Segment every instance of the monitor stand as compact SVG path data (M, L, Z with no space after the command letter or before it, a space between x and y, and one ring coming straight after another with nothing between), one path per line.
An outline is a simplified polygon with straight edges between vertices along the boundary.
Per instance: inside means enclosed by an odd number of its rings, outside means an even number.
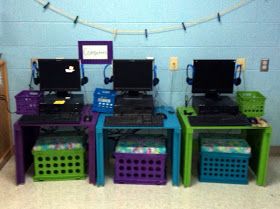
M207 95L207 94L204 96L193 96L192 101L192 105L194 108L197 114L238 114L239 110L237 103L227 96L222 96L214 94Z
M151 95L142 94L138 92L132 91L131 91L126 94L116 96L114 108L114 113L117 114L152 114L154 110L153 96Z

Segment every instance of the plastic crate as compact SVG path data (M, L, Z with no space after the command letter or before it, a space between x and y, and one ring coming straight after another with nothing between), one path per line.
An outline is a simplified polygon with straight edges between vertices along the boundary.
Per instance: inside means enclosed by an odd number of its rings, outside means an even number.
M36 181L53 180L58 180L79 179L83 179L86 177L85 170L85 149L74 149L72 150L55 150L37 151L33 151L34 159L34 175L33 179Z
M237 94L237 102L239 106L239 110L248 117L260 117L264 115L265 99L266 99L260 92L254 91L238 91Z
M39 104L41 99L43 95L43 93L39 91L37 91L23 90L15 96L16 102L16 112L17 114L30 115L35 115L39 113Z
M199 180L203 182L229 183L236 184L248 184L248 165L250 154L225 153L205 152L200 152L200 157Z
M167 154L145 154L123 153L115 153L115 169L114 182L117 183L140 184L150 184L159 185L166 184L167 181L166 176L166 160Z
M85 170L85 151L84 144L86 135L79 135L73 131L58 131L51 134L41 134L39 138L36 142L36 144L33 148L32 153L34 157L34 176L33 178L35 181L52 180L83 179L86 175Z

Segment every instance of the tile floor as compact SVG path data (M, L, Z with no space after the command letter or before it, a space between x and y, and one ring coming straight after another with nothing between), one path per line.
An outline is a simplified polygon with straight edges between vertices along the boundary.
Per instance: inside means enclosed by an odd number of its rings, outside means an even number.
M107 177L105 187L98 187L88 184L87 180L66 181L44 182L33 182L31 177L32 171L28 171L25 185L15 186L15 165L13 157L0 172L0 209L85 209L89 208L100 209L105 209L109 208L116 209L143 209L147 208L158 209L186 209L190 208L199 209L236 208L243 209L273 209L280 208L280 157L271 157L270 159L267 186L263 187L257 186L253 177L251 175L249 185L234 185L226 184L204 183L198 182L196 177L193 177L193 182L192 187L188 188L172 186L169 178L168 184L164 186L147 186L137 185L113 184L111 177Z

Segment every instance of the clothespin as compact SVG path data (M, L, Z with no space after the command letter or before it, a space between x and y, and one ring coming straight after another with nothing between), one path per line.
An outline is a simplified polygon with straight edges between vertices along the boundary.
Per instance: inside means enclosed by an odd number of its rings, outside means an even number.
M50 3L51 2L47 2L43 7L45 9L47 9L49 7Z
M74 24L77 24L79 16L76 16L75 21L74 19Z
M221 22L221 17L219 12L218 11L217 16L218 22Z
M145 29L145 37L148 38L148 31L149 30Z
M182 27L184 31L186 31L186 27L183 21L182 23Z

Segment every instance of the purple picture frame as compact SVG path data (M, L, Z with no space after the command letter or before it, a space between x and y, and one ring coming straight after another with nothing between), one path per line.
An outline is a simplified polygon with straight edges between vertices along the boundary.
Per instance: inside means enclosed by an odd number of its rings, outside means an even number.
M113 45L112 41L78 41L79 59L80 59L82 64L110 64L112 63L113 55ZM84 54L83 53L83 47L85 46L92 47L92 49L95 45L97 47L95 48L105 46L107 47L107 58L86 58Z

